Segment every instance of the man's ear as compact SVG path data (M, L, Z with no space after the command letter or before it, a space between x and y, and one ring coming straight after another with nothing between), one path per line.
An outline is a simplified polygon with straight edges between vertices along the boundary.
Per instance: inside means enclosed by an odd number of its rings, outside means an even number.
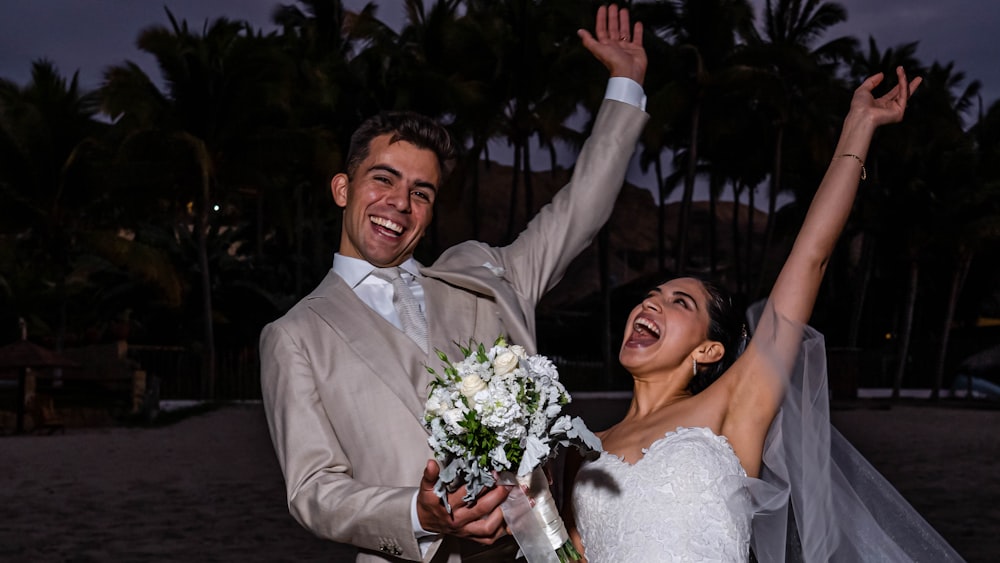
M340 207L346 207L348 198L349 177L344 173L339 173L332 178L330 183L332 196L336 204Z

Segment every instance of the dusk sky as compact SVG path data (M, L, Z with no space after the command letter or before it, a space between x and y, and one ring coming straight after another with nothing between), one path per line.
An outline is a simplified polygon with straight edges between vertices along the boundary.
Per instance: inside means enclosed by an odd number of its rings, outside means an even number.
M30 62L43 56L52 60L66 77L78 70L83 87L94 88L100 84L103 68L128 60L136 61L155 77L156 71L153 58L135 49L135 41L141 29L154 24L168 25L164 9L165 3L178 19L186 19L191 28L200 29L206 20L222 16L248 21L257 28L271 29L270 15L279 0L0 0L0 76L23 85L30 78ZM869 36L874 36L881 50L912 41L920 41L916 56L926 63L954 61L956 69L966 73L968 81L975 79L983 83L982 96L986 106L1000 98L1000 40L1000 2L993 0L840 0L848 11L848 21L834 30L831 36L852 35L866 43ZM382 0L374 2L380 6L379 17L390 24L402 21L402 1ZM347 7L357 9L365 3L360 0L346 0ZM759 8L764 0L754 0Z

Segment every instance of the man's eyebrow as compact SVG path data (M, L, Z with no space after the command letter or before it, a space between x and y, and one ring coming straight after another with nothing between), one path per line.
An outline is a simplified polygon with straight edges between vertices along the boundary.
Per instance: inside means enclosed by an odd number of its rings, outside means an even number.
M397 178L402 178L402 173L398 170L386 164L376 163L369 168L367 172L378 171L383 171ZM418 187L435 191L436 192L438 188L434 183L423 180L418 180L413 183Z
M386 172L398 178L402 178L402 174L396 169L386 164L382 164L376 163L371 166L366 172L381 171Z

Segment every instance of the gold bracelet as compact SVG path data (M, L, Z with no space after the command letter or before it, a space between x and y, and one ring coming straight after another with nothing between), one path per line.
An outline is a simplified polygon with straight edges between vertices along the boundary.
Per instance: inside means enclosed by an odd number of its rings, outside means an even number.
M834 161L838 158L853 158L859 162L861 166L861 180L866 180L867 175L865 165L863 160L858 156L854 154L850 153L846 153L834 157Z

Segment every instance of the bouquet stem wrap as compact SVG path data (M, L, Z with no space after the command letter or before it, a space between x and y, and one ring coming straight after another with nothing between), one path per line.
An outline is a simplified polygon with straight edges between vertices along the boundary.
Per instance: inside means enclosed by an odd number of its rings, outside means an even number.
M512 489L507 499L501 506L508 528L520 547L527 563L564 563L581 559L573 546L550 491L547 477L540 467L525 476L515 477L513 473L505 472L501 474L501 483L519 485ZM521 487L528 489L527 495Z

